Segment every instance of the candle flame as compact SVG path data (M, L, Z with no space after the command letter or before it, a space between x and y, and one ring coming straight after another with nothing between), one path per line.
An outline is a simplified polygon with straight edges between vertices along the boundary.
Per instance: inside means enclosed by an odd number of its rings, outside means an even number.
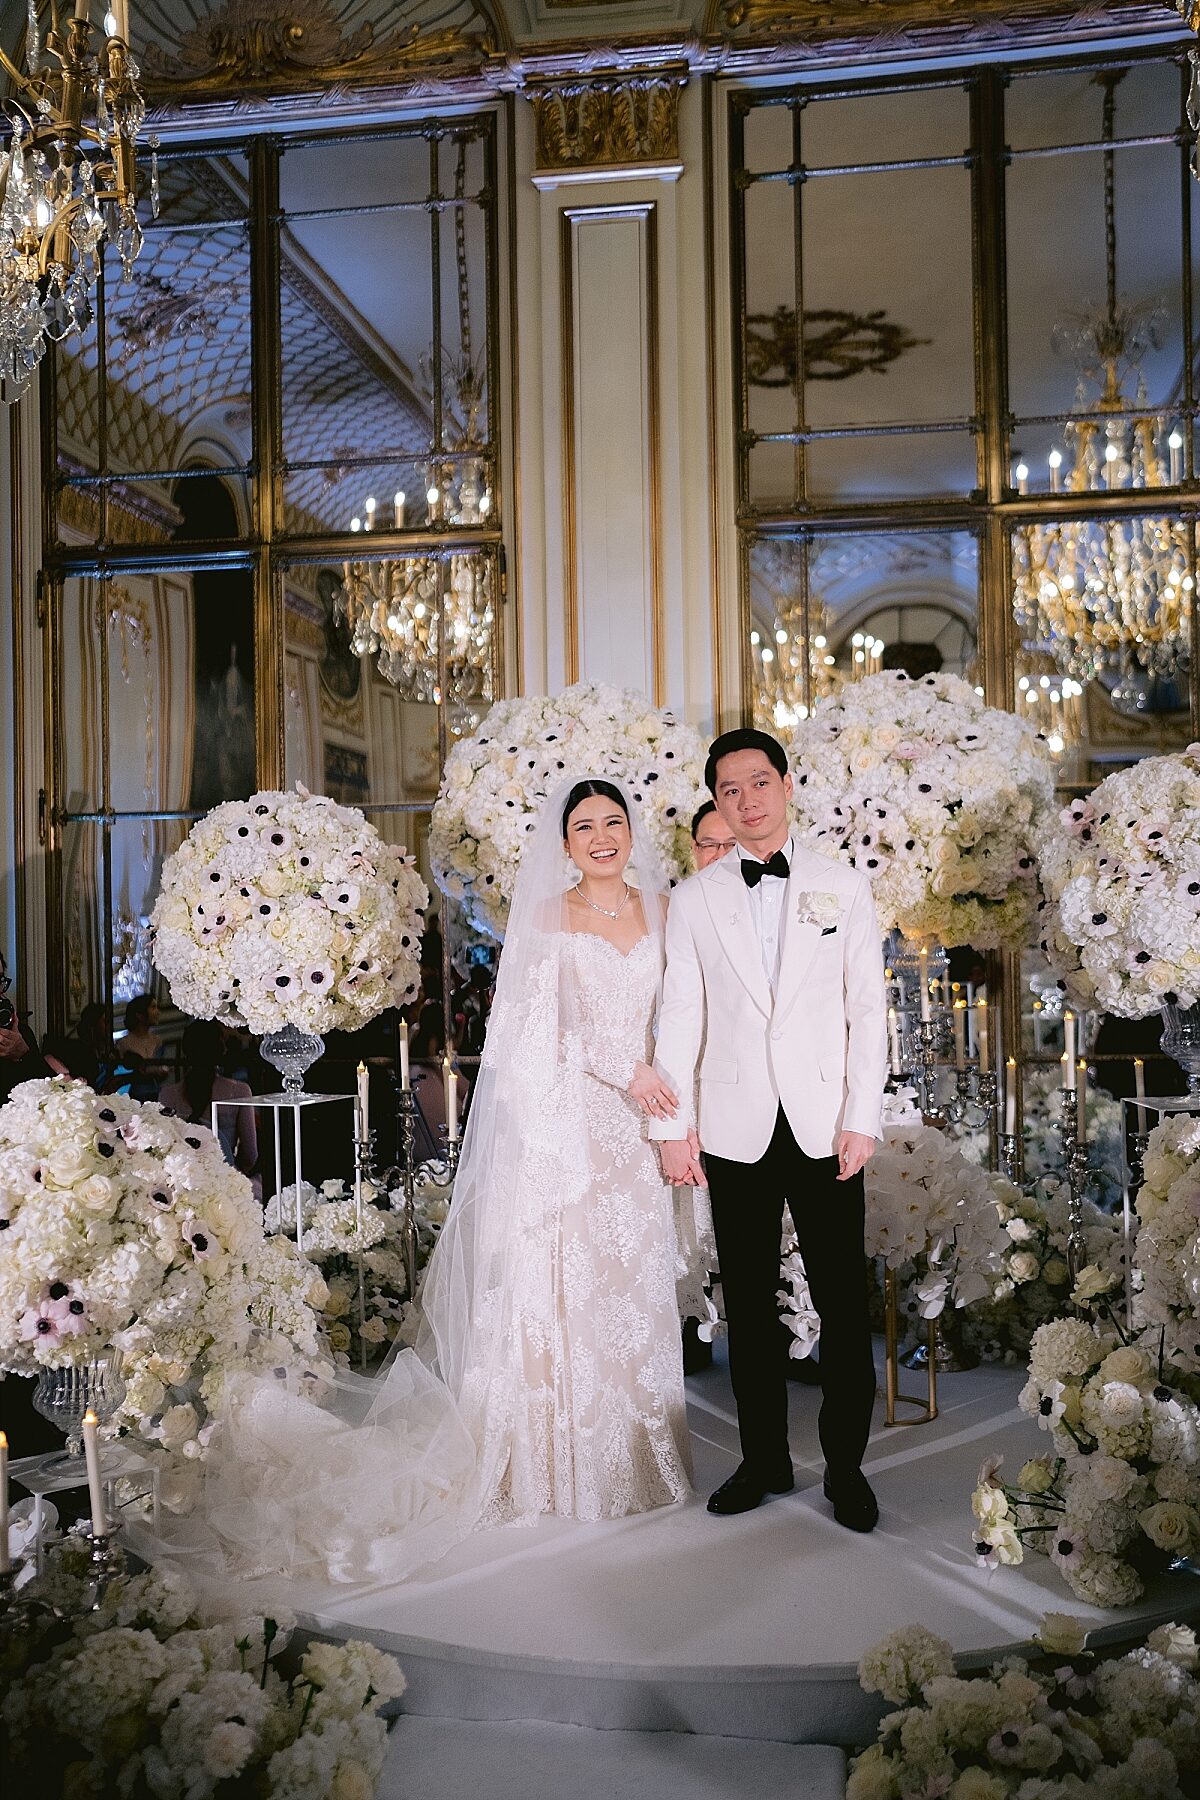
M8 1447L8 1439L6 1433L2 1430L0 1430L0 1449L6 1450Z
M98 1424L98 1420L93 1410L89 1408L85 1414L82 1422L85 1426Z

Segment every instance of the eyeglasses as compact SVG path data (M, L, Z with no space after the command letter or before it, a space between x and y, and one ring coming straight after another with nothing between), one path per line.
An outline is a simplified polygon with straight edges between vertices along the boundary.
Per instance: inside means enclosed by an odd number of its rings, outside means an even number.
M695 840L695 848L702 851L715 850L725 853L733 849L736 840L712 840L700 838Z

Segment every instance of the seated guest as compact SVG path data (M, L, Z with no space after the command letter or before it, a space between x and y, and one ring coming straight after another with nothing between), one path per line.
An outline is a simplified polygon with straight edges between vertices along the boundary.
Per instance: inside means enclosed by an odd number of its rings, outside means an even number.
M72 1033L46 1039L44 1049L48 1059L74 1078L86 1082L97 1092L108 1092L116 1059L104 1005L99 1002L89 1002L82 1010Z
M124 1013L124 1031L116 1046L121 1067L129 1073L128 1090L130 1097L140 1101L155 1100L168 1068L162 1056L163 1046L154 1029L158 1020L158 1003L150 994L134 996L127 1004Z
M697 870L704 869L728 853L736 845L733 836L719 814L713 801L708 799L698 810L692 820L691 831L694 859Z
M0 950L0 1105L4 1102L15 1087L24 1082L45 1077L53 1072L42 1056L36 1039L27 1022L22 1021L10 996L11 982L4 957Z
M185 1030L182 1041L182 1080L163 1086L158 1097L161 1103L189 1121L211 1127L213 1102L249 1099L252 1090L247 1083L230 1079L219 1072L225 1049L224 1032L216 1021L193 1021ZM227 1162L253 1178L257 1195L262 1182L254 1173L258 1158L255 1108L239 1106L223 1108L218 1114L218 1136Z

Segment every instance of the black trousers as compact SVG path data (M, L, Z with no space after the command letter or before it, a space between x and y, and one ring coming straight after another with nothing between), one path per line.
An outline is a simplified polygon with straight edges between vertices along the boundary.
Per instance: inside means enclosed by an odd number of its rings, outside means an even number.
M827 1468L834 1477L859 1469L867 1442L876 1388L870 1328L864 1245L864 1182L862 1173L839 1183L837 1157L811 1158L797 1144L781 1106L771 1141L763 1157L751 1164L705 1154L728 1332L731 1378L737 1406L743 1461L757 1472L773 1473L789 1461L787 1434L788 1385L779 1352L778 1288L783 1205L790 1207L814 1302L821 1319L820 1360L823 1394L818 1430Z

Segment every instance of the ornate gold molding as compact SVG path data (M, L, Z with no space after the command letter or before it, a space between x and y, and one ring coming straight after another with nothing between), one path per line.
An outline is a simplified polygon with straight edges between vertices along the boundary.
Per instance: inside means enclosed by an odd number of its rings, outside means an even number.
M446 7L419 0L405 5L400 23L396 23L397 8L385 0L262 0L217 0L172 36L160 30L153 40L139 47L148 93L172 99L201 100L235 92L311 91L349 82L364 85L443 68L477 67L506 48L503 28L480 0L454 0Z
M1084 0L966 0L710 0L704 26L704 36L791 43L796 50L805 45L807 59L827 52L832 44L850 54L884 38L901 50L928 42L930 46L979 43L1041 35L1049 28L1067 36L1077 35L1079 26L1095 33L1098 9ZM1134 22L1146 26L1156 14L1165 24L1174 9L1200 11L1200 0L1162 0L1161 5L1118 2L1099 9L1114 27L1126 28Z
M553 82L527 90L535 117L537 171L541 172L670 164L679 162L679 96L687 76L679 70Z

